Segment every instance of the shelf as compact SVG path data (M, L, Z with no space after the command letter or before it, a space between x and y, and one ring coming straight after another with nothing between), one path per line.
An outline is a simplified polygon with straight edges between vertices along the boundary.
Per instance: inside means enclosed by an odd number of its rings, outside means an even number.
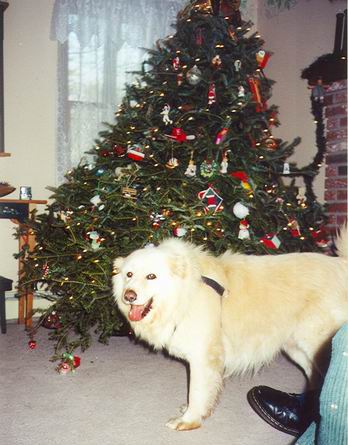
M8 157L12 155L10 153L0 152L0 157Z

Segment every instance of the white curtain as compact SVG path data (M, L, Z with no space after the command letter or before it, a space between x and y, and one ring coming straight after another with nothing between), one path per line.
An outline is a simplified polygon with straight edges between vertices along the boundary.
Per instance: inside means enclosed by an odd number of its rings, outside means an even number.
M65 173L80 162L86 151L92 148L100 130L106 129L102 122L114 123L114 114L125 93L125 84L133 82L131 71L140 70L142 61L148 57L146 50L153 48L157 40L175 32L172 25L176 23L177 12L186 4L188 0L56 0L53 11L51 31L51 38L58 41L58 101L57 124L57 184L63 182Z

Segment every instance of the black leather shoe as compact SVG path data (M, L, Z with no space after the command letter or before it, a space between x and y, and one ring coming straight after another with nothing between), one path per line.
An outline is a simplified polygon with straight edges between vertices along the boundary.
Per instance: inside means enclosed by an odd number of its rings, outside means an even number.
M315 392L309 392L302 394L295 394L287 393L265 386L258 386L252 388L247 394L247 398L250 405L258 415L270 425L282 432L295 436L301 435L307 428L311 422L317 419L318 413L319 394Z

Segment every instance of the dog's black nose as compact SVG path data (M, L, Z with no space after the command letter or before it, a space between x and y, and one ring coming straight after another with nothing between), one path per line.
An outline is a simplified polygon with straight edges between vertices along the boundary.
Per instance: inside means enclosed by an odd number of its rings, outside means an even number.
M125 291L124 298L127 302L132 303L137 299L137 295L135 291L129 289Z

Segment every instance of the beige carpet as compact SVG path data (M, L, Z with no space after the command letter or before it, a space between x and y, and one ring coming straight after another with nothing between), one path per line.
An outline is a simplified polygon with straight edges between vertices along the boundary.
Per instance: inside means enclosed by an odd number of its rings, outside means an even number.
M112 338L108 347L95 341L90 349L81 354L81 365L75 374L61 375L54 370L55 366L49 359L52 352L52 344L47 338L47 331L43 328L37 336L37 347L34 351L28 348L28 339L22 326L8 324L8 334L0 335L0 402L1 406L0 425L0 444L6 445L211 445L289 445L295 442L293 438L270 427L253 412L246 401L246 393L252 386L262 384L293 392L301 392L304 384L304 378L299 370L282 357L254 377L228 379L217 408L201 429L189 432L174 432L165 427L166 420L176 413L177 409L186 399L186 370L182 363L167 358L159 353L152 353L140 345L135 345L127 338Z

